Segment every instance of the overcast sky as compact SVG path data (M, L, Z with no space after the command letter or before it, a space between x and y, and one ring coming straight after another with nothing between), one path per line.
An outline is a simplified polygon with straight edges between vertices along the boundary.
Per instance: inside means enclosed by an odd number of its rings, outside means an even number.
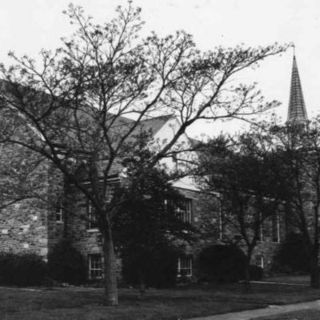
M307 109L309 116L320 114L320 12L320 0L135 0L134 3L142 8L142 15L146 23L143 31L153 30L162 35L167 34L179 29L183 29L194 35L195 43L202 49L211 49L219 45L228 46L234 46L241 43L252 46L271 44L275 42L284 43L294 42L296 49L296 55ZM66 17L62 13L70 1L66 0L0 0L0 61L8 63L7 54L9 50L14 50L18 55L27 54L35 57L42 48L55 49L60 43L60 37L70 34L73 30ZM292 49L280 57L270 58L261 64L260 68L254 71L252 80L258 82L259 87L267 98L279 100L282 104L276 112L285 119L288 105L292 58ZM114 16L114 9L119 4L126 4L126 1L117 0L74 0L73 3L82 6L86 12L100 22ZM231 123L222 126L234 127Z

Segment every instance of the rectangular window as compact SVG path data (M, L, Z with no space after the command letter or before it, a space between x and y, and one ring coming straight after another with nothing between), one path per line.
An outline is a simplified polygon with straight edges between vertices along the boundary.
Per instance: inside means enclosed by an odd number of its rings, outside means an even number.
M96 212L93 206L91 201L88 200L87 203L87 213L88 225L88 229L96 229L98 228L98 224Z
M272 216L272 241L275 242L279 243L280 241L280 217L278 213L277 213Z
M89 279L91 280L98 279L102 279L102 259L101 254L89 254L88 257L88 267Z
M260 225L259 228L257 236L257 240L260 241L264 241L264 230L262 225Z
M183 222L187 223L191 223L193 222L192 203L192 199L188 199L186 198L181 201L180 201L178 206L176 208L176 212Z
M259 215L259 224L257 232L258 232L257 236L257 240L263 242L261 241L265 241L265 222L262 217L261 212Z
M222 204L220 200L217 202L218 208L218 214L219 222L218 220L219 234L219 240L222 240L224 236L224 215L222 207Z
M116 187L117 186L116 183L114 183L109 185L106 191L106 202L109 203L111 202L114 196Z
M55 215L56 223L62 223L63 221L63 207L62 202L63 201L59 200L56 205L55 210Z
M264 267L264 257L262 255L258 255L257 257L256 255L256 266L257 266L263 269Z
M179 277L192 277L192 263L193 265L192 257L190 256L183 256L178 258L177 275Z

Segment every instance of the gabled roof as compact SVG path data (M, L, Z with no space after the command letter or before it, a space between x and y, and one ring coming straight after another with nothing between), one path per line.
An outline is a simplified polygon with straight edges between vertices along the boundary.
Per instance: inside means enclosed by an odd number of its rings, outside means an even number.
M293 58L291 81L290 96L288 110L288 115L287 122L293 124L301 124L306 123L308 119L302 89L296 59L295 55Z
M153 136L160 130L169 119L174 118L174 116L172 115L165 115L161 116L155 117L142 121L140 125L139 124L139 129L144 131L148 131L150 130L152 132Z
M156 117L151 117L141 121L132 132L132 136L142 131L150 131L153 136L161 129L170 118L174 118L174 115L164 115ZM65 119L71 117L72 121L77 117L77 121L81 121L84 125L86 123L88 127L94 127L95 124L94 121L100 115L96 115L96 109L92 106L86 105L85 108L79 108L76 110L71 110L71 112L62 114L64 120ZM109 126L111 130L115 135L120 132L121 133L126 130L130 130L130 127L135 126L135 120L118 114L108 113L106 120L106 125ZM24 87L17 84L17 87L16 87L4 80L0 79L0 91L4 92L9 93L14 89L14 90L18 89L33 95L39 99L35 102L38 103L40 99L42 103L48 103L51 108L50 100L50 96L46 95L45 93ZM42 107L41 112L47 111ZM33 109L32 112L37 112L36 108ZM62 113L61 108L58 112ZM32 106L28 106L29 108L34 107ZM68 134L71 135L70 131Z

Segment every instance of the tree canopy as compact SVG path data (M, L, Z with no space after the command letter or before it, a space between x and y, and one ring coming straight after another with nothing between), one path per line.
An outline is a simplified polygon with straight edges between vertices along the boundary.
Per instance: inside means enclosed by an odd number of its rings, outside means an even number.
M169 155L177 147L180 138L190 126L200 119L218 119L241 118L277 105L274 101L266 103L254 86L234 85L231 80L240 72L255 65L265 58L282 52L286 47L275 45L258 48L247 48L240 46L225 49L220 47L204 52L198 50L190 34L182 31L161 38L154 33L144 39L140 32L143 25L140 10L130 3L125 7L117 7L115 19L100 25L86 16L82 8L70 5L65 13L77 29L71 37L62 39L62 46L53 52L42 49L39 61L27 56L19 57L11 52L14 64L8 67L1 65L0 70L2 81L0 96L0 108L6 110L8 116L17 119L34 133L24 137L16 136L13 130L7 130L0 140L24 147L44 157L72 183L91 202L99 216L99 227L104 239L106 302L113 305L118 304L112 226L112 219L119 206L110 207L108 200L110 186L109 177L117 173L122 159L134 144L133 135L139 131L144 120L157 115L170 114L177 118L178 122L171 135L161 141L154 141L153 147L156 151L148 164L151 169L159 160ZM83 184L83 178L76 173L80 165L84 169L88 184Z
M127 169L124 183L115 192L114 199L121 198L121 204L113 222L115 244L123 260L123 276L131 284L139 285L142 292L145 286L158 286L174 285L176 278L178 253L189 243L195 239L194 234L196 230L189 222L183 220L184 204L185 197L171 186L172 178L161 166L149 168L147 165L153 155L145 146L126 160Z
M235 137L221 136L201 146L201 154L199 164L199 179L205 191L217 194L221 203L221 210L215 213L219 215L214 221L218 221L223 232L222 242L237 244L246 250L247 265L246 276L249 281L249 267L254 250L259 241L263 240L263 231L266 225L272 226L273 221L278 222L281 208L287 197L280 178L282 166L279 162L278 158L269 143L269 136L263 134L258 130L253 130ZM207 224L206 228L211 227Z

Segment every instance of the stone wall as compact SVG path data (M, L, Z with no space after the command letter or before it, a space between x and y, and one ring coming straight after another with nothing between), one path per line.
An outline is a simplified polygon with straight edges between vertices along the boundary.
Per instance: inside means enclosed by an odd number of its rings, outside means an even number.
M186 254L193 256L193 277L195 281L198 277L197 262L197 258L202 249L207 246L218 244L237 243L237 232L233 229L227 226L223 221L221 214L223 210L219 198L219 194L214 194L206 195L200 192L185 190L180 190L183 195L187 198L193 199L193 224L200 232L196 242L189 246L186 247ZM258 243L254 250L252 257L251 264L258 265L263 264L264 273L269 273L271 270L273 262L273 258L281 243L285 239L287 226L286 225L285 217L281 215L279 217L279 239L275 240L273 237L271 218L263 224L263 238ZM241 241L239 244L241 249L245 251L245 247L241 247Z
M23 151L10 145L10 150L12 155L16 155L23 162L32 165L32 169L26 168L18 172L17 177L11 174L12 180L9 181L11 190L11 200L7 200L5 195L1 197L1 205L3 208L0 212L0 252L25 253L35 253L47 260L48 246L48 229L49 209L47 200L49 187L48 164L45 160L37 157L26 152L21 155L15 154ZM15 163L11 163L12 167L7 170L14 170ZM7 201L16 201L9 205ZM13 194L16 190L17 194ZM21 158L23 154L24 158Z
M76 249L78 249L85 257L90 254L102 253L102 241L101 236L97 228L88 228L87 209L87 202L84 196L80 192L73 188L69 188L68 198L68 202L66 216L66 235L72 242Z
M102 248L102 237L97 228L91 229L88 228L87 213L87 205L83 195L82 195L76 190L71 188L68 195L69 201L68 215L66 219L67 227L67 236L72 242L75 248L80 251L85 258L87 258L89 254L99 254L103 255ZM192 200L192 222L197 228L202 222L200 218L203 214L204 206L205 203L200 199L201 193L197 191L179 188L179 192L186 198ZM195 251L198 251L194 248L199 245L202 247L203 243L197 244L193 247L185 243L185 250L186 254L191 254Z
M34 185L37 189L35 193L35 198L27 199L17 202L1 210L0 215L0 252L25 253L36 253L46 260L48 252L63 237L65 225L63 221L59 222L56 221L56 208L58 200L63 191L63 179L61 174L57 170L52 168L45 160L33 173Z
M8 207L1 211L0 220L0 252L11 252L15 253L30 252L41 255L46 260L48 249L47 251L48 243L47 216L48 209L38 200L25 200Z
M186 255L193 257L193 279L196 280L198 276L197 267L197 256L204 247L214 244L224 244L234 236L231 231L224 229L219 217L221 208L219 198L217 194L213 195L205 195L199 191L179 188L179 192L186 198L192 200L192 224L200 231L195 242L191 244L184 243L184 250ZM100 232L96 229L88 229L86 201L82 195L74 189L69 195L70 207L69 209L70 213L67 218L67 236L71 239L74 246L87 258L89 254L101 254L103 257L102 246L102 238ZM280 243L272 242L271 233L265 232L265 236L264 241L259 242L254 252L252 259L252 264L257 264L260 257L263 257L265 271L269 271L272 264L273 256ZM281 238L283 239L285 234L283 224L281 221L281 229L282 227ZM223 232L229 233L227 238Z
M57 243L64 238L66 230L67 213L65 199L65 180L63 174L57 169L52 166L50 166L48 170L48 183L47 206L47 218L48 240L48 251L50 252ZM57 220L57 215L60 212L62 220Z

